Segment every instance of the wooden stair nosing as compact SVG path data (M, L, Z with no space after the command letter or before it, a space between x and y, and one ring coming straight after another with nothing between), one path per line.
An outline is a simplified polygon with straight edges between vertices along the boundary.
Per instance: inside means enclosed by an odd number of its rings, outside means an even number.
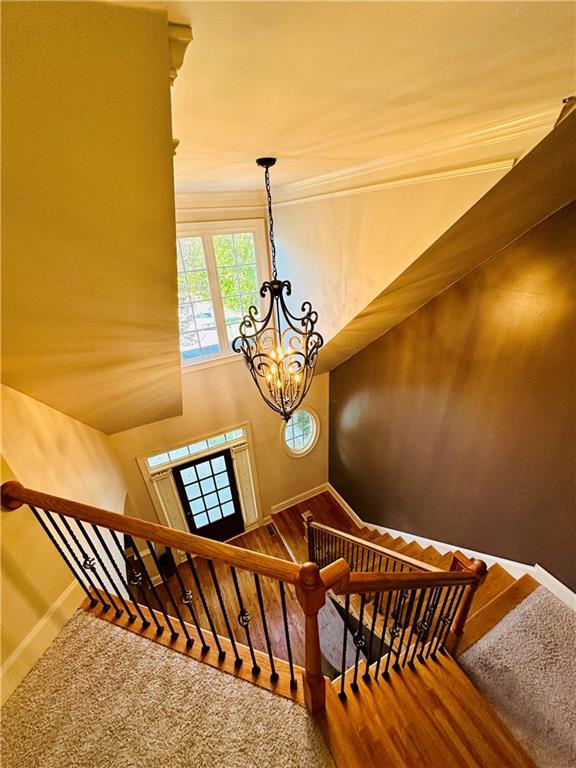
M457 655L461 655L493 628L536 589L541 585L530 574L525 574L508 586L480 609L470 616L465 625L464 632L457 649Z

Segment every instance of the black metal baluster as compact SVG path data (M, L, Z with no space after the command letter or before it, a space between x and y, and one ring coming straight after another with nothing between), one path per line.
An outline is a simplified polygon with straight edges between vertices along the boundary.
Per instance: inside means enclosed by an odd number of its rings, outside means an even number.
M411 629L406 648L402 665L403 667L406 665L413 637L419 621L425 594L425 589L421 588L418 595L418 598L411 624ZM418 637L418 634L416 637L416 642L411 657L413 659ZM412 659L408 664L412 668Z
M206 643L203 632L199 624L196 612L194 608L192 591L188 588L186 586L183 580L178 567L176 567L175 574L180 590L180 601L187 607L200 640L201 644L201 650L202 654L208 653L210 646ZM167 551L169 552L171 557L173 557L172 550L167 546Z
M185 555L195 583L203 608L205 614L216 646L218 651L218 658L220 662L225 659L226 653L223 649L210 611L202 588L201 582L192 558L190 554L186 552ZM209 648L203 637L199 632L202 644L202 653L208 652Z
M346 593L345 600L345 613L343 619L344 626L343 641L341 668L341 677L339 697L342 701L346 699L345 686L346 663L347 649L348 625L348 617L349 613L350 597L349 593Z
M430 657L431 650L435 640L440 623L441 624L447 602L451 592L451 588L449 586L445 591L444 598L439 612L437 618L432 634L432 638L428 646L426 654L426 658Z
M420 662L424 661L423 653L433 622L439 600L441 589L437 587L435 587L429 590L429 595L423 619L419 628L418 638L419 638L420 649L417 655Z
M453 605L451 603L445 623L445 625L438 642L437 649L440 653L446 653L444 645L456 612L461 601L467 585L463 585L459 589L455 588L455 595L456 599Z
M142 592L157 628L155 633L160 636L164 630L164 626L160 625L159 621L155 615L155 610L152 609L145 590L148 588L154 597L157 604L160 608L160 611L171 630L173 633L173 628L153 583L152 577L150 576L134 540L130 537L131 548L138 563L141 570L135 574L137 578L141 578L142 574L144 574L148 587L142 584Z
M244 628L247 642L252 662L252 675L257 676L261 670L257 663L253 647L249 628L249 624L251 620L250 614L246 611L239 586L237 576L236 570L234 566L229 566L233 581L238 603L239 614L237 618L240 625Z
M353 638L356 648L353 681L351 684L351 688L354 692L358 691L358 686L357 681L359 664L360 652L365 646L366 642L366 638L364 632L363 618L366 599L365 593L361 593L361 598L358 625L358 629Z
M68 551L80 570L85 576L89 584L96 594L103 607L103 612L106 613L111 607L109 603L103 598L99 588L97 588L91 575L94 569L94 563L86 558L81 562L68 539L65 536L58 525L55 518L49 510L44 510L47 519L65 547Z
M212 560L207 560L207 562L210 574L216 593L219 604L224 620L229 639L231 643L233 651L235 657L234 666L237 670L242 665L243 661L238 652L236 643L230 622L228 616L216 574Z
M187 647L192 647L193 641L183 620L175 598L174 598L167 580L163 572L157 555L151 542L146 540L147 547L154 562L166 591L169 600L173 606L178 620L186 638L186 643ZM169 623L171 634L171 639L174 640L177 638L179 633L175 631L174 627Z
M454 601L458 592L458 587L455 586L450 588L450 598L446 610L441 612L439 630L434 640L430 656L435 661L437 651L442 637L449 628L451 619L451 612Z
M383 627L383 631L381 636L376 667L374 674L374 679L377 679L380 667L385 639L392 602L392 591L388 591L386 605ZM390 656L390 650L387 655ZM384 593L382 593L382 601Z
M365 670L362 678L366 683L371 680L369 670L373 644L374 637L377 618L380 609L383 593L378 592L374 594L373 603L373 613L370 631L369 645L367 650Z
M395 640L401 633L400 619L406 595L406 590L400 590L397 596L396 605L393 614L394 620L392 628L390 630L391 644L390 642L389 652L386 659L385 669L383 673L383 677L388 680L389 676L389 671L391 656L395 653L394 648Z
M388 572L389 568L389 559L387 556L385 559L385 571L383 572Z
M109 560L116 572L119 578L121 588L118 592L118 596L125 608L129 617L128 621L131 625L136 619L136 615L132 613L130 607L124 598L121 593L122 587L125 588L128 593L131 600L132 598L128 585L112 555L108 546L102 534L99 529L95 524L91 523L90 525L103 548ZM116 589L115 585L103 563L102 564L105 572L113 588ZM84 530L82 529L85 538L87 538Z
M87 572L89 569L94 576L115 612L116 617L121 616L122 611L115 602L96 568L94 558L89 557L87 553L82 546L67 519L58 513L58 517L71 537L81 554L83 559L83 567Z
M280 581L279 586L281 601L284 628L287 650L288 659L290 674L290 689L293 690L297 688L297 682L294 673L293 661L291 648L288 616L286 602L284 582Z
M257 595L262 622L267 651L271 668L270 680L274 682L278 680L279 676L275 668L274 659L270 640L266 616L259 575L254 572L254 577Z
M396 660L393 668L397 672L400 668L400 656L402 653L404 645L404 640L407 626L410 622L416 590L409 590L409 598L405 617L402 622L402 628Z
M110 529L113 539L125 562L127 567L127 581L131 586L140 590L143 599L150 613L152 620L156 626L156 635L162 634L163 629L158 620L147 596L147 589L143 582L142 572L135 569L133 564L127 556L124 548L120 542L117 534L114 530ZM151 622L146 619L139 608L139 601L132 598L140 613L144 627L149 627ZM132 538L126 535L126 543L127 541L134 552L136 548Z
M35 507L29 504L29 507L42 528L58 552L73 575L80 585L90 601L90 606L94 607L98 602L90 592L83 581L78 574L70 561L42 519L39 513Z

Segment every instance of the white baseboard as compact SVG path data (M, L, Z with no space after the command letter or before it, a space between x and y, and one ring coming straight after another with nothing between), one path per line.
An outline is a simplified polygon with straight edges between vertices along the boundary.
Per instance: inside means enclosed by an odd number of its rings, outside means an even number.
M4 663L1 670L2 688L2 704L5 702L53 641L56 636L82 602L86 595L75 580L69 585L45 614L28 633Z
M277 513L294 505L302 502L314 496L326 491L330 490L329 483L324 483L307 491L285 500L276 504L271 507L271 514Z
M534 567L534 578L542 584L542 585L556 596L570 608L576 612L576 594L560 581L545 569L537 563Z

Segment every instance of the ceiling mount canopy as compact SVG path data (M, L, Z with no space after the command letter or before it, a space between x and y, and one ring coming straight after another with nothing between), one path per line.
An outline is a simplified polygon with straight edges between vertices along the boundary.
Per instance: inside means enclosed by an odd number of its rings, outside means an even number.
M276 162L276 158L257 158L257 165L265 169L265 185L267 197L270 251L272 263L272 280L263 282L259 295L270 302L261 316L259 308L251 306L239 325L239 336L233 340L232 347L235 352L241 353L264 401L287 422L300 405L307 393L312 382L319 351L323 344L323 338L315 329L318 317L309 301L301 304L301 315L295 315L287 307L286 298L292 294L291 282L278 280L269 170Z

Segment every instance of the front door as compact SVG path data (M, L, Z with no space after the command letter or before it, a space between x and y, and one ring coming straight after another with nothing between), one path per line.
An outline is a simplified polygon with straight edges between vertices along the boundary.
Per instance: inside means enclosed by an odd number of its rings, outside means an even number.
M208 538L223 541L243 532L244 526L230 449L205 457L196 459L173 468L172 472L189 528L191 532Z

